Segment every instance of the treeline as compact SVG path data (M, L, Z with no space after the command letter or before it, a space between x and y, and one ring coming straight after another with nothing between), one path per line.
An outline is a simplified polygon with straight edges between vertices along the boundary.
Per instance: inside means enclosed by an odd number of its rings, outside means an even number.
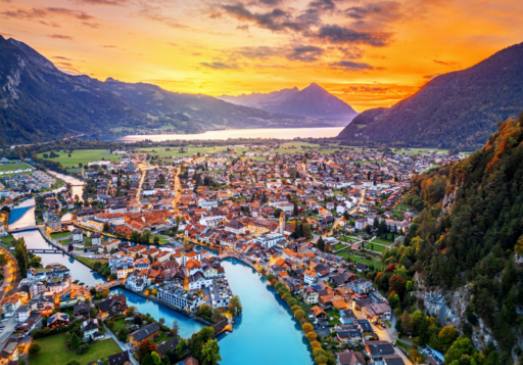
M504 122L483 148L465 160L436 170L415 180L410 199L420 211L406 238L404 246L388 252L385 257L385 262L403 270L403 276L407 283L416 273L420 274L422 287L432 288L437 287L449 291L467 286L471 299L467 305L462 331L469 338L482 322L492 330L497 343L498 357L493 363L506 364L511 363L511 350L521 357L522 349L517 347L517 337L522 335L523 321L517 310L523 305L523 267L516 263L518 242L523 240L523 116ZM400 290L393 289L402 308L409 308L409 296ZM377 278L382 288L390 284L391 275L388 280ZM458 364L474 364L472 355L469 361L462 361ZM465 348L465 340L461 340L461 345ZM384 271L381 276L388 276Z

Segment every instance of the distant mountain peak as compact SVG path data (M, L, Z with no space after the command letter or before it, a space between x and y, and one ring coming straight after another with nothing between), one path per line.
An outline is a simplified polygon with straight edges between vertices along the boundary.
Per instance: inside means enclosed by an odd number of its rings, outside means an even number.
M331 94L317 83L313 82L301 90L296 87L284 89L268 93L258 93L236 96L221 96L223 100L240 105L257 108L274 113L304 117L320 120L323 126L343 126L350 122L356 114L353 108L342 100Z
M318 84L314 82L312 82L306 87L301 91L305 91L307 90L311 91L327 91Z

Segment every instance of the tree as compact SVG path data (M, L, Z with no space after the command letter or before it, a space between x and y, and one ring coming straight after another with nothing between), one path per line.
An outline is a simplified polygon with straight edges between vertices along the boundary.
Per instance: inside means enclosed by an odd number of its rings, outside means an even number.
M228 307L229 310L232 314L235 317L240 315L242 311L242 308L239 297L235 295L230 299Z
M201 350L201 361L202 365L217 365L221 359L219 351L218 343L216 339L210 339L204 343Z
M37 343L32 343L29 349L29 354L33 356L39 353L41 349L40 345Z
M446 353L445 356L446 363L452 364L455 360L457 364L462 365L462 364L466 365L471 362L466 360L474 353L474 348L472 343L470 339L466 337L460 337L455 340Z

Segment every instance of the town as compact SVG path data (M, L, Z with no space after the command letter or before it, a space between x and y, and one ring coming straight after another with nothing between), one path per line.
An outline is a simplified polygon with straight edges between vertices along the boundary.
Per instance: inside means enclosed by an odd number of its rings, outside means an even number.
M199 145L157 145L138 147L128 144L115 149L77 149L40 151L25 161L2 160L0 172L1 237L0 257L3 263L0 334L0 364L21 363L44 364L53 359L48 352L65 350L64 359L78 358L78 363L139 364L216 364L220 361L221 338L234 337L246 324L241 310L245 299L231 284L230 265L240 265L255 272L294 320L308 348L310 363L349 365L361 364L394 365L413 363L398 343L394 312L388 297L371 281L371 273L383 267L383 255L402 241L415 215L400 198L409 188L413 175L461 157L441 150L380 149L351 147L330 143L271 141L263 144ZM191 332L175 319L166 320L162 310L196 324ZM442 364L441 353L427 351L427 363ZM155 312L143 308L163 308Z

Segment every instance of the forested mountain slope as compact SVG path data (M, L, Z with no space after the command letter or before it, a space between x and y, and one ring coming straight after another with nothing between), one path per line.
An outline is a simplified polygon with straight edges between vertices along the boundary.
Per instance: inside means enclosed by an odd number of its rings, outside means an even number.
M402 246L388 252L384 259L388 265L385 271L377 273L375 280L382 289L387 291L392 303L397 303L398 327L403 334L411 335L419 345L430 344L448 352L450 359L466 357L458 362L445 362L453 364L510 364L518 354L517 348L523 338L523 116L505 121L482 148L464 160L434 170L415 178L413 187L402 200L419 211ZM455 346L434 335L432 319L424 319L415 309L423 302L424 309L440 322L457 326L471 341L464 337L459 339ZM484 354L471 350L472 342Z

